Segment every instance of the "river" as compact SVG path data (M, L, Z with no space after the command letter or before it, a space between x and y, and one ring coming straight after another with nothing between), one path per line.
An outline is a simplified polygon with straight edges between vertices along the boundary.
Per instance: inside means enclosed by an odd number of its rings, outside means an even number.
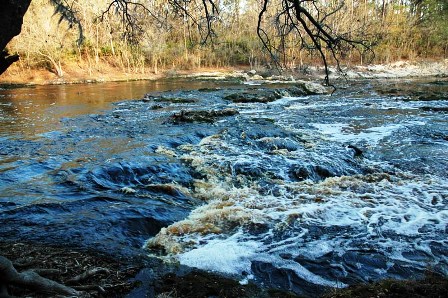
M142 252L169 262L220 273L238 280L310 295L328 287L342 287L352 284L389 278L409 279L421 277L427 269L448 275L448 81L445 77L428 79L368 80L341 82L333 96L290 93L289 84L242 83L234 80L220 81L185 79L78 85L26 87L0 90L0 238L10 241L34 241L90 248L126 255ZM279 96L263 102L235 101L235 94L270 94L274 91ZM207 111L191 121L189 111Z

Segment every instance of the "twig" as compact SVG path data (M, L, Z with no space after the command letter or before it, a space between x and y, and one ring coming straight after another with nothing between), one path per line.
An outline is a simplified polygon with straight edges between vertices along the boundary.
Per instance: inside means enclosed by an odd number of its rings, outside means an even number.
M99 292L104 293L106 292L104 288L98 285L80 285L78 286L73 286L74 289L81 291L88 291L95 290Z
M78 283L94 275L100 274L103 273L109 274L111 272L107 269L102 267L95 267L79 275L78 275L67 281L67 284L71 284Z

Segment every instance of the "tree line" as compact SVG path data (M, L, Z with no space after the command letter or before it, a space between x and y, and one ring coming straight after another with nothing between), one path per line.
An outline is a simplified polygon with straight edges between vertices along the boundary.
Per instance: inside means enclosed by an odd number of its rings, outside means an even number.
M64 68L72 64L80 65L88 71L100 70L105 64L126 72L143 73L149 70L157 73L161 69L184 69L246 65L251 67L304 68L311 64L343 64L386 63L404 59L430 58L435 59L448 57L448 4L446 0L239 0L154 0L150 1L102 0L32 0L24 19L21 32L8 46L9 53L18 53L21 58L16 67L20 69L45 68L63 77Z

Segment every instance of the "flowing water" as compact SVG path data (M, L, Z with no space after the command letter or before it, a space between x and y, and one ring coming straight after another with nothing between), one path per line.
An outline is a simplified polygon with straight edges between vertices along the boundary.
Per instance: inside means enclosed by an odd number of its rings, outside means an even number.
M96 85L54 86L0 91L0 237L10 240L31 240L97 248L124 254L143 250L167 261L232 276L243 283L253 281L268 287L276 287L307 295L329 287L343 287L350 284L387 278L419 278L427 269L448 275L448 80L441 78L421 80L355 81L346 83L332 95L291 96L286 92L277 100L265 103L235 103L225 99L225 95L261 88L285 88L271 85L254 86L231 82L183 80ZM232 113L192 122L176 121L189 111L212 111L232 111ZM159 91L140 100L119 101L127 98L142 98L145 92Z

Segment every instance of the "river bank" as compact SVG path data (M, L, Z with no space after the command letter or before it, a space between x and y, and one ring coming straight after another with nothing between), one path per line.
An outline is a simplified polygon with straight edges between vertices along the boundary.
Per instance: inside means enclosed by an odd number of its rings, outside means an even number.
M154 72L153 68L146 68L136 71L132 71L112 66L108 64L103 63L96 67L91 67L84 65L76 65L78 64L67 65L64 69L64 75L60 77L53 72L46 69L31 69L21 68L20 65L12 65L5 73L0 76L0 85L49 85L72 84L115 82L147 80L156 80L166 78L176 77L197 72L205 72L209 73L218 72L224 74L231 73L237 70L236 68L205 68L198 70L183 70L171 69L158 71Z
M19 272L33 271L44 277L72 288L80 292L82 297L123 297L138 298L142 297L175 298L236 297L249 298L253 297L262 298L278 298L299 297L292 293L276 289L264 289L253 284L243 285L232 279L212 273L194 269L167 265L153 258L149 258L143 254L129 257L97 251L93 249L82 249L74 247L47 245L31 242L0 242L0 255L8 258ZM53 293L43 293L35 289L10 285L8 291L14 297L29 297L36 298L53 297ZM0 277L0 285L2 285L2 277ZM2 298L11 297L0 295Z
M287 298L300 297L292 293L274 289L263 289L253 284L243 285L234 280L215 274L199 270L190 270L182 272L178 269L169 269L161 263L155 263L143 255L139 257L125 258L92 250L84 250L61 246L52 246L20 242L11 243L5 242L0 242L0 254L10 259L19 272L32 270L45 277L83 292L83 297L122 297L193 298L220 297L263 298ZM327 298L402 297L443 297L448 290L448 278L428 272L425 278L417 280L386 280L374 283L354 285L344 289L331 289L318 297ZM31 289L10 286L8 294L18 297L26 297L39 298L49 297L47 293L40 293ZM153 273L159 269L158 275Z
M108 65L102 65L96 68L83 67L76 65L67 66L63 76L59 77L55 74L45 69L24 69L14 65L0 77L0 85L48 85L93 83L164 79L165 78L207 78L220 80L229 77L242 80L284 80L288 81L296 79L307 80L323 80L324 76L323 68L319 66L304 65L290 70L286 70L279 74L277 70L263 68L255 69L245 66L214 68L206 68L186 70L178 69L169 69L155 72L151 69L143 69L137 72L131 72ZM431 77L448 77L448 59L437 61L399 61L389 64L373 65L364 65L342 66L342 72L330 66L330 80L337 81L344 79L385 79Z

